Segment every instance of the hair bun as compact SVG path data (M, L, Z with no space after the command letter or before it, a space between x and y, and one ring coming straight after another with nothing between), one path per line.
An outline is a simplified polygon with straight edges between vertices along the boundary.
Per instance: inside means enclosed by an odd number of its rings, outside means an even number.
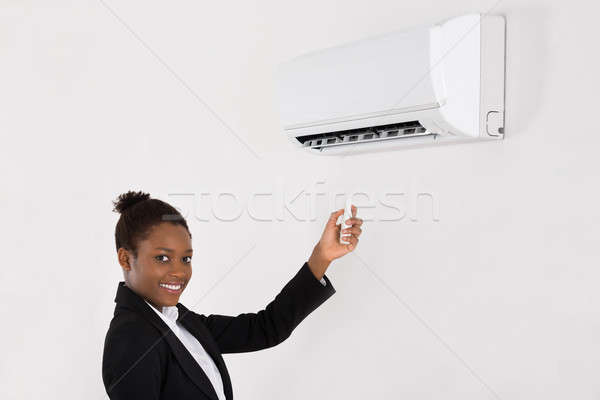
M150 194L140 191L136 192L132 191L129 191L118 196L117 200L113 201L114 207L112 211L122 213L127 209L136 204L150 198Z

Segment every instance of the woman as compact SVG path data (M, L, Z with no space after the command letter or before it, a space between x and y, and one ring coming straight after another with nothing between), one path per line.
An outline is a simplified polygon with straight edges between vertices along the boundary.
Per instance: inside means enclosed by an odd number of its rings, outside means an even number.
M115 311L105 339L102 372L105 387L110 399L144 400L159 399L192 399L233 400L232 386L222 354L255 351L272 347L284 341L304 318L336 292L330 281L324 274L331 262L356 248L363 221L356 217L356 207L352 206L352 218L345 223L352 226L343 232L352 234L347 245L339 242L340 226L335 223L344 210L339 210L331 214L321 237L309 259L264 310L254 313L245 313L235 316L196 314L177 301L192 277L191 261L193 253L190 234L186 221L174 207L145 193L130 191L119 196L113 210L121 213L115 232L117 255L124 274L124 281L118 282Z

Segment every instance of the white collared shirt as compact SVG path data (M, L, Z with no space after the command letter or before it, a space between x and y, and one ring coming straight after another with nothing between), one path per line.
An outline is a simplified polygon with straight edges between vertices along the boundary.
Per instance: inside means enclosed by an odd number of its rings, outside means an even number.
M144 300L163 320L173 332L192 356L208 377L212 384L214 389L218 396L219 400L225 400L226 398L224 393L222 379L219 371L211 356L205 350L202 345L184 326L177 322L178 314L178 310L176 306L172 306L162 307L162 312L160 312L148 302Z

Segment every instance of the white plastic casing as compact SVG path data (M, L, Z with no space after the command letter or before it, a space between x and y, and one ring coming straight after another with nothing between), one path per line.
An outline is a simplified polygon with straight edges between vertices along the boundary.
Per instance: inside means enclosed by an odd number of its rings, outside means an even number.
M299 56L279 66L276 75L281 121L284 133L297 146L319 154L345 154L368 151L388 150L396 148L427 144L504 138L505 17L471 14L450 19L432 27L424 27L381 35ZM399 137L392 140L377 140L312 147L301 141L302 137L402 123L416 120L426 130L426 134L415 137Z
M351 243L344 240L346 236L350 236L350 233L346 234L342 234L341 230L346 229L352 227L344 222L352 217L351 200L349 197L346 201L344 211L343 219L341 223L340 236L340 243L344 244L348 244Z

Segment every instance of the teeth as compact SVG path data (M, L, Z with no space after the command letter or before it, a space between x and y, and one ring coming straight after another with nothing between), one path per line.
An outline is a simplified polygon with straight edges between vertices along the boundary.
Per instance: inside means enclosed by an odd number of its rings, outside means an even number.
M178 290L183 286L181 285L176 285L162 284L158 284L162 287L164 287L173 290Z

